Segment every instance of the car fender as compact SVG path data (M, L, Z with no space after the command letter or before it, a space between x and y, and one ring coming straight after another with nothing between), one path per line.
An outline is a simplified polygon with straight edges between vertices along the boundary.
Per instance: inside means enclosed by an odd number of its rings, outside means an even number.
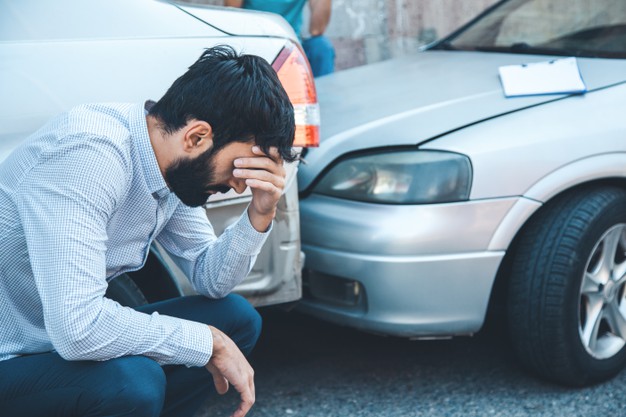
M544 204L556 196L579 185L596 181L622 179L626 179L626 152L596 155L575 161L561 167L545 176L531 186L513 206L501 222L489 243L488 250L505 250L530 217Z

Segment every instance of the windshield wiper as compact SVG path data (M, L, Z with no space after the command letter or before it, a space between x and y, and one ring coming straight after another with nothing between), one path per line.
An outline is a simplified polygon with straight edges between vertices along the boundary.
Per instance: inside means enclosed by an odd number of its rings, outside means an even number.
M579 49L573 50L575 49L552 48L539 46L533 46L523 42L515 43L509 46L478 46L473 49L477 51L488 52L504 52L522 54L556 55L559 56L586 56L584 57L594 56L593 51L584 51Z
M441 42L437 43L429 49L440 50L459 50L461 49L454 46L453 46L451 42L446 40Z

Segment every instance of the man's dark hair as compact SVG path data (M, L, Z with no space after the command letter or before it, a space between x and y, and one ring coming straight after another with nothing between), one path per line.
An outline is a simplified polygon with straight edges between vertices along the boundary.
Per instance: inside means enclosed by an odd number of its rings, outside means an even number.
M238 55L230 46L217 46L205 50L197 61L180 77L176 80L161 99L149 110L149 114L159 120L162 129L170 134L182 128L191 119L206 121L213 129L214 150L220 149L229 143L253 141L267 154L270 146L276 146L283 160L290 162L296 158L292 150L295 128L293 107L274 70L263 58L252 55Z

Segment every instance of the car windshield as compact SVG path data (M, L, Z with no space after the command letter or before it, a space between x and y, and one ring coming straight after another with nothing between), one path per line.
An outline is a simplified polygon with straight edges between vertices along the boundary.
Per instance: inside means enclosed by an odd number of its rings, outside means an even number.
M626 0L510 0L502 2L459 31L436 45L434 49L469 50L534 54L562 55L584 57L626 58Z

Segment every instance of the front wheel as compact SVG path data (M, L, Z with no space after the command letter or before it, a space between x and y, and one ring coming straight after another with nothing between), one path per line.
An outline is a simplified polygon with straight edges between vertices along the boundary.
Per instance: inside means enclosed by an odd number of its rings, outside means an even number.
M530 223L521 236L514 256L508 296L508 315L511 338L520 360L534 372L550 380L569 385L580 386L608 379L618 373L626 362L626 192L619 188L608 187L600 189L584 188L564 195L549 203Z

